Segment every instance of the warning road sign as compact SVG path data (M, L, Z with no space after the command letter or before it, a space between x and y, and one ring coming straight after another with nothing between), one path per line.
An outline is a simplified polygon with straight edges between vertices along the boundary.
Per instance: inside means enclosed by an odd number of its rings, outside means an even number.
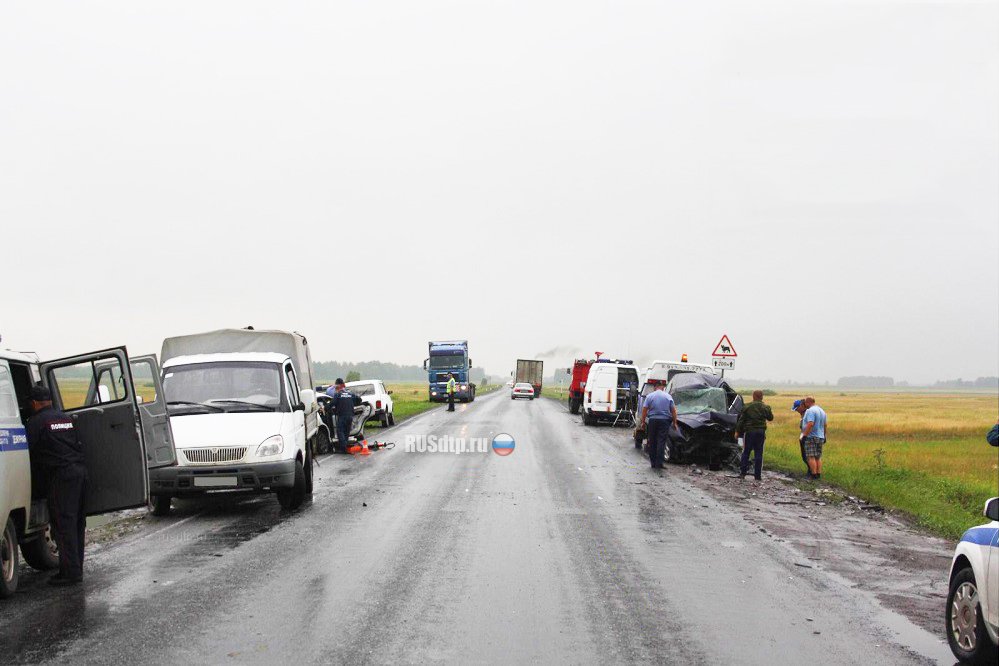
M735 357L738 356L734 347L726 334L724 334L712 353L713 357Z

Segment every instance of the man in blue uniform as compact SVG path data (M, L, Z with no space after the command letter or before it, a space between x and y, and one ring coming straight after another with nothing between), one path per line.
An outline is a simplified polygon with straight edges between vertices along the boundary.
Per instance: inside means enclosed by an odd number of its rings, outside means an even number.
M354 407L361 402L359 397L350 392L346 387L343 378L337 378L333 387L327 388L327 395L333 398L332 410L335 417L336 433L338 445L337 450L341 453L348 453L348 440L354 415Z
M677 428L677 412L673 398L666 392L664 384L659 384L654 392L644 399L641 420L647 431L650 462L653 469L661 469L663 466L665 449L670 428Z
M47 498L50 522L58 547L59 557L59 573L47 582L54 585L70 585L82 582L86 517L84 503L87 477L83 449L71 418L53 406L51 392L39 383L30 390L29 399L33 414L26 427L32 466L39 472L36 476L44 481Z

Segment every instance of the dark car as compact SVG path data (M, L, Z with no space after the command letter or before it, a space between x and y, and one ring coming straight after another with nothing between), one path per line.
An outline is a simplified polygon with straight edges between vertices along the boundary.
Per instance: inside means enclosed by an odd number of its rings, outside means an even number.
M735 466L741 451L734 436L737 419L743 408L743 398L726 382L720 377L701 373L680 373L671 379L666 389L676 402L678 430L671 430L667 442L665 457L667 462L680 463L698 462L716 470L726 466ZM640 447L645 436L644 430L637 428L634 435L636 447ZM655 389L651 381L643 390L643 396Z

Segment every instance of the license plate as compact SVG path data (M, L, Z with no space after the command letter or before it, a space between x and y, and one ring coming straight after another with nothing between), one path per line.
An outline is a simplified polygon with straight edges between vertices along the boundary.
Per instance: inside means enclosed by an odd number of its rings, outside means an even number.
M199 487L233 487L237 486L237 477L219 476L213 476L209 477L194 477L194 486Z

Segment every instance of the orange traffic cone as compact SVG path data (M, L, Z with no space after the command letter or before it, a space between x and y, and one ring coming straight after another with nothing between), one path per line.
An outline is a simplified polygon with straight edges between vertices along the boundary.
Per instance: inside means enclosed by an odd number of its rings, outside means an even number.
M359 445L356 444L348 446L347 450L348 453L353 455L361 452L363 448Z
M362 442L362 449L359 454L363 456L372 455L370 450L366 438Z

